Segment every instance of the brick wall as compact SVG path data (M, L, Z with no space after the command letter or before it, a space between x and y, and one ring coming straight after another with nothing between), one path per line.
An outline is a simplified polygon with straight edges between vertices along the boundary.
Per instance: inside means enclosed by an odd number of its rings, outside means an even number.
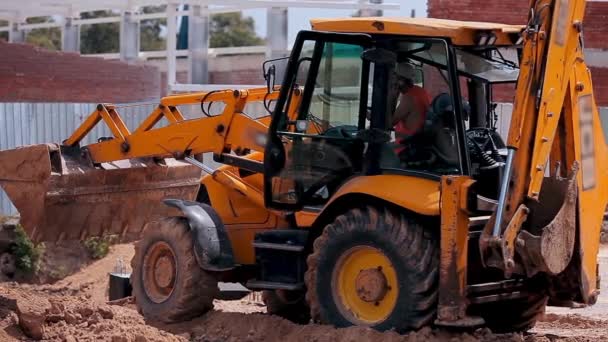
M158 98L160 94L160 76L157 68L143 65L131 65L117 61L109 61L98 58L82 57L79 54L49 51L25 44L10 44L0 40L0 102L113 102L117 103L126 102L144 101Z
M502 0L498 1L476 0L462 0L458 1L448 0L428 0L428 16L435 18L442 18L458 20L463 20L496 22L510 24L525 24L528 17L529 0ZM584 21L585 25L585 39L587 47L604 48L608 48L608 41L602 38L608 33L608 2L587 2L586 7L586 12Z
M491 5L487 0L462 0L458 1L448 0L428 0L428 17L461 20L496 22L511 24L525 24L528 17L527 10L530 3L526 0L510 0L490 1ZM599 105L608 106L608 42L605 38L608 34L608 2L587 2L584 23L585 48L590 48L606 50L606 67L591 67L596 99ZM507 100L513 97L512 91L508 91L505 87L501 85L500 90L496 92L499 100Z

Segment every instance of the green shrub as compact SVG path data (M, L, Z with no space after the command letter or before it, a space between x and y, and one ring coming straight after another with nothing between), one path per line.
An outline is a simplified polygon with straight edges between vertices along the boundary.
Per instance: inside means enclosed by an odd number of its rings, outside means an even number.
M44 244L42 243L35 245L29 238L26 233L20 225L17 225L15 232L15 241L12 246L11 251L15 258L17 268L23 272L29 274L36 274L39 270L42 256L44 252Z
M59 265L57 268L53 269L52 269L48 272L50 277L54 279L62 279L68 276L69 274L69 272L65 265Z
M104 257L109 253L109 249L111 245L115 243L118 237L114 235L107 235L100 237L89 237L84 241L84 245L89 255L93 259L100 259Z

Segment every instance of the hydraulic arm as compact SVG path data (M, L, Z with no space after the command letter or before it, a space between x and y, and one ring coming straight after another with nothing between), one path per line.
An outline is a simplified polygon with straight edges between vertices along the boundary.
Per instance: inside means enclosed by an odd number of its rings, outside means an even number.
M606 187L607 155L597 108L594 102L590 73L584 62L583 47L583 20L585 0L531 0L530 5L530 17L525 31L514 108L508 139L508 155L500 192L498 207L484 231L480 244L486 264L502 268L508 277L514 272L532 275L540 271L550 274L558 274L566 269L575 254L582 255L581 263L583 278L582 295L586 302L594 293L596 280L596 260L599 231L608 196ZM516 253L520 256L521 263L514 262ZM586 234L579 234L583 226ZM581 252L574 250L576 244Z
M250 102L276 99L277 93L272 93L268 96L265 88L246 90L226 90L200 94L177 95L163 98L158 107L131 134L112 105L99 105L96 111L64 142L64 146L75 146L101 119L106 123L114 135L112 139L86 146L93 162L100 163L126 159L148 157L173 157L179 160L186 156L209 152L221 154L227 151L263 151L256 137L266 134L267 126L262 122L253 119L243 113L245 105ZM204 104L220 102L224 104L223 113L213 116L205 116L186 121L177 106L198 103ZM153 128L164 116L170 124L164 127Z

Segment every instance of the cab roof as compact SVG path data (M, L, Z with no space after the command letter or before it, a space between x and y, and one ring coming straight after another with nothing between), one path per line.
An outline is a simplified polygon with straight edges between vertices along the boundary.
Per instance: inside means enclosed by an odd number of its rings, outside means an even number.
M323 31L358 33L385 34L407 35L412 36L450 38L454 45L478 45L478 33L493 33L496 37L495 45L513 45L519 37L519 33L523 30L524 26L520 25L511 25L495 23L461 21L430 18L386 17L361 17L357 18L347 17L348 18L315 19L311 20L312 30Z

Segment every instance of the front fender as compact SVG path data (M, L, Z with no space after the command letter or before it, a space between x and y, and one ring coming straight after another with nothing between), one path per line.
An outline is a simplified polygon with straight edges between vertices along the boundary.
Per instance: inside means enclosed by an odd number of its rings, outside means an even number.
M353 194L363 194L384 200L419 214L427 216L440 216L440 185L439 181L432 180L414 176L398 175L376 175L374 176L362 176L356 177L346 182L336 193L325 207L324 210L332 205L332 203L346 195Z
M211 271L226 271L234 268L234 257L231 245L223 224L219 216L211 206L202 203L176 199L166 199L162 201L167 205L181 210L188 221L192 235L195 256L199 266L203 269Z

